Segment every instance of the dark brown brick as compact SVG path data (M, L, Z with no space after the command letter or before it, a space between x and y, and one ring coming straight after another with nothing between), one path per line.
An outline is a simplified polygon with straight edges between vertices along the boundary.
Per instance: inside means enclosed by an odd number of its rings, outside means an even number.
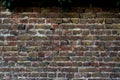
M0 19L0 23L1 25L3 20L1 19Z
M62 17L65 18L79 18L79 13L62 13Z
M17 62L18 60L18 58L16 57L5 57L4 60L6 62L12 61Z
M76 68L62 68L61 71L64 72L78 72L78 69Z

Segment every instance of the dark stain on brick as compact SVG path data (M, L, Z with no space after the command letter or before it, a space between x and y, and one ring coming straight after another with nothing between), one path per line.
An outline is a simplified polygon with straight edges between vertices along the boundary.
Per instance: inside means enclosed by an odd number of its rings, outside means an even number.
M26 29L26 25L20 24L18 26L18 30L25 30Z

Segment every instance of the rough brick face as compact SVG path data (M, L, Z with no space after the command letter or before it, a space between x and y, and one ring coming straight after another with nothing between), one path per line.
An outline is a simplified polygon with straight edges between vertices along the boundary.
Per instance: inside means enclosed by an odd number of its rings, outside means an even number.
M119 10L114 9L110 8L110 11L106 11L102 8L82 8L79 7L75 8L71 8L76 11L66 12L61 12L61 8L34 8L33 10L29 9L25 13L23 8L18 8L18 12L14 13L6 12L4 8L0 8L0 64L0 80L120 80L120 17ZM82 10L84 9L84 13Z

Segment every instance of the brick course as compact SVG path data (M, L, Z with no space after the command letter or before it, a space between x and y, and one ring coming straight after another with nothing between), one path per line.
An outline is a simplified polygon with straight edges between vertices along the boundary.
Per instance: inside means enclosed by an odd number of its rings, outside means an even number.
M0 16L0 80L119 80L120 78L120 14L118 9L114 9L110 8L107 12L104 8L86 8L88 7L82 8L80 7L74 8L69 12L64 12L59 8L29 8L26 10L23 8L18 8L16 13L12 13L7 11L1 7Z

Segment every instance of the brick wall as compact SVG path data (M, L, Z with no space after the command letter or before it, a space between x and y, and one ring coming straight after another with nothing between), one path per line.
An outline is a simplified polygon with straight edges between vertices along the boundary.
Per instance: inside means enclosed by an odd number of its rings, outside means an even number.
M8 11L1 7L0 10L0 80L120 80L120 14L118 9L106 8L98 8L78 7L74 8L69 12L64 12L59 8L23 8L19 8L16 13L12 13Z

